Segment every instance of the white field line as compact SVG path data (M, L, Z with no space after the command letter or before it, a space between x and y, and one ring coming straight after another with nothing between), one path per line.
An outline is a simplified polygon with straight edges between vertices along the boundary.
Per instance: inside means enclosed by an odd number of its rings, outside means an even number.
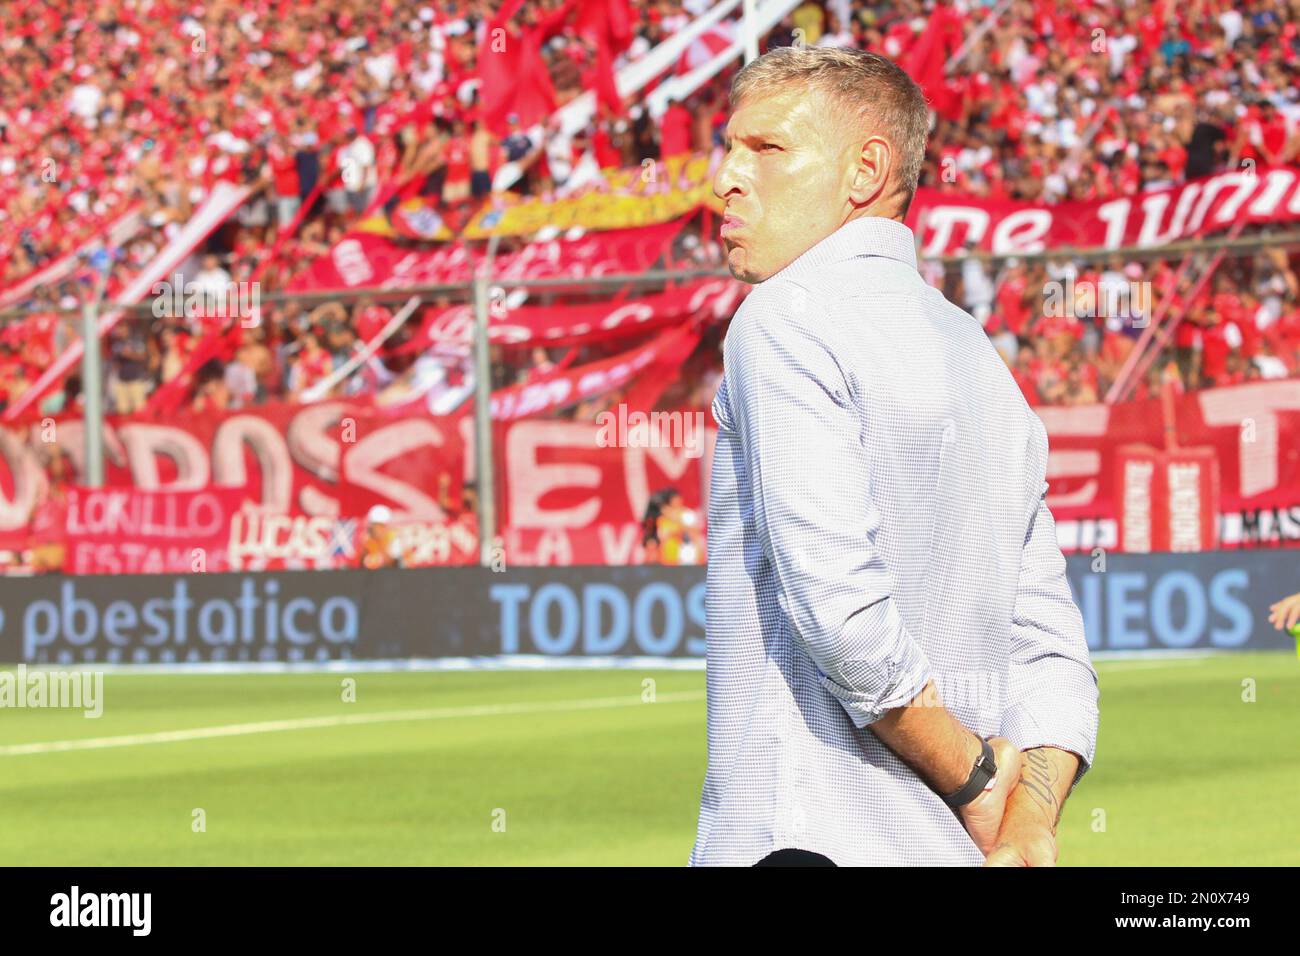
M109 737L76 739L0 746L0 757L154 744L351 725L566 711L642 705L640 697L619 697L586 700L395 711L325 717L304 718ZM1162 652L1158 655L1125 654L1113 656L1106 654L1094 655L1093 659L1104 671L1157 668L1198 663L1211 656L1220 656L1212 652ZM681 702L705 699L704 690L657 695L656 702ZM161 669L117 670L118 676L139 676L158 675ZM197 668L189 673L202 673Z
M355 725L590 710L648 705L638 695L577 700L419 709L304 718L202 727L171 731L7 745L0 746L0 757L45 753L103 749L302 730ZM654 703L670 703L703 700L706 692L700 691L657 694Z

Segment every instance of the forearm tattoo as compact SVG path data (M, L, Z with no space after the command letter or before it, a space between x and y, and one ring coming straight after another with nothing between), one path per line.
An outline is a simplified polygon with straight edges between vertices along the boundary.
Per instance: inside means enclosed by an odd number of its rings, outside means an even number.
M1056 787L1059 777L1059 772L1051 760L1039 750L1027 750L1023 755L1022 771L1019 782L1029 796L1049 816L1054 830L1059 820L1062 809L1056 795Z

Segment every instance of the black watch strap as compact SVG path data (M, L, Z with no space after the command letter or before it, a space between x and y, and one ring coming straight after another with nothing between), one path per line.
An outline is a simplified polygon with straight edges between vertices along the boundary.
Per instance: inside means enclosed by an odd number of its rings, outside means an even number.
M982 740L982 752L975 762L968 780L963 786L953 793L940 796L950 808L958 808L972 801L982 793L988 782L995 776L997 771L992 748L987 740Z

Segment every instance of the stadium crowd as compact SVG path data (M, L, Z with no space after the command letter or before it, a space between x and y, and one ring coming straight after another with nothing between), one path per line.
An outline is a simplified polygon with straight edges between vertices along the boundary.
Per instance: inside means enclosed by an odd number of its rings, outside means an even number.
M502 191L542 196L572 186L587 153L603 168L720 148L729 71L657 117L638 101L621 113L605 109L571 139L549 123L495 137L484 121L477 91L479 35L501 4L484 0L205 0L15 0L0 6L0 166L10 187L0 199L0 292L83 246L128 210L138 210L143 226L113 254L108 300L173 236L217 180L251 186L251 197L195 258L195 282L216 287L255 280L272 293L361 219L411 196L427 196L451 210ZM951 9L963 50L947 85L951 104L934 128L922 185L972 196L1053 202L1134 194L1244 163L1289 164L1300 154L1300 0L1136 0L1128 4L1010 0L987 30L992 3L958 3ZM1040 306L1047 286L1073 278L1079 288L1148 283L1158 303L1168 292L1186 298L1196 275L1176 279L1172 263L1158 259L987 264L972 256L948 269L929 263L927 277L980 319L1032 403L1089 403L1109 391L1151 308L1100 316L1083 297L1059 315ZM1188 309L1163 362L1138 387L1139 398L1163 374L1176 374L1185 388L1300 374L1300 305L1295 268L1284 250L1229 260ZM229 360L204 364L183 399L190 409L236 408L275 398L298 400L350 357L392 314L386 306L365 300L275 305ZM924 33L933 3L807 0L763 39L764 48L797 42L871 49L902 61ZM109 411L125 415L142 409L159 386L175 380L211 326L200 319L142 317L119 323L106 343ZM76 334L54 311L76 309L88 288L88 262L63 281L39 284L16 300L0 334L0 407L22 394ZM401 335L338 390L398 401L436 364L450 390L464 387L466 363L415 353ZM708 6L703 0L634 0L632 42L615 66L638 59ZM561 105L593 84L593 49L568 26L545 45L542 54ZM523 381L553 361L591 361L602 347L579 350L494 349L493 387ZM717 381L719 335L708 336L685 373L697 377L664 399L699 401ZM76 374L39 404L43 415L75 409L82 398ZM562 4L526 3L520 22L533 26ZM591 414L620 400L617 392L560 415Z

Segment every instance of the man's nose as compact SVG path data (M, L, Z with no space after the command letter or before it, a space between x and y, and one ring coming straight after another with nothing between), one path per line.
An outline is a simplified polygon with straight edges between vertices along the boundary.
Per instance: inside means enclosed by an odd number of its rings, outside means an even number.
M743 177L732 155L728 155L723 161L714 177L713 184L713 190L716 197L725 200L733 190L743 193Z

